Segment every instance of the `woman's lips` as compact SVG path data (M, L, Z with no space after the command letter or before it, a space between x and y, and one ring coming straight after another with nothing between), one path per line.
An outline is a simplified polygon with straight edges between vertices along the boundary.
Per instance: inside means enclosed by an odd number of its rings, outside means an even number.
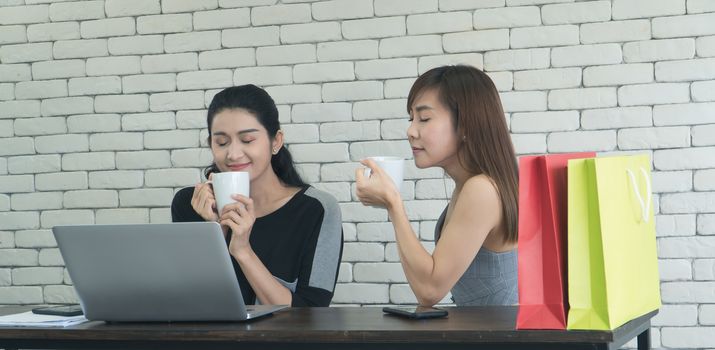
M246 163L242 164L237 164L227 166L232 170L230 171L240 171L248 167L252 163Z
M420 152L424 151L424 149L422 148L418 148L412 147L412 153L415 154L419 153Z

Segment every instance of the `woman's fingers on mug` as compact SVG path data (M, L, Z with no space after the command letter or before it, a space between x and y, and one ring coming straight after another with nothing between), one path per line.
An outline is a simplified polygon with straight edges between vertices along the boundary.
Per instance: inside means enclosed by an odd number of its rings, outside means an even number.
M369 168L373 169L377 166L373 159L368 158L364 158L360 160L360 162L361 164Z
M365 173L366 168L362 167L358 167L355 171L355 178L358 185L362 183L365 179L366 178Z
M230 220L238 224L242 221L242 219L238 212L234 210L231 210L227 211L225 209L221 217L224 220Z
M233 212L239 215L240 216L245 216L251 213L247 207L247 204L241 201L237 201L237 202L226 204L223 208L221 215L223 217L226 213ZM249 202L251 206L251 211L252 209L252 200L247 201Z
M203 184L202 185L201 191L203 195L209 197L213 197L213 190L210 182L207 182Z
M238 226L233 220L229 219L221 219L220 221L220 225L225 226L231 229L232 232L237 232L238 230Z

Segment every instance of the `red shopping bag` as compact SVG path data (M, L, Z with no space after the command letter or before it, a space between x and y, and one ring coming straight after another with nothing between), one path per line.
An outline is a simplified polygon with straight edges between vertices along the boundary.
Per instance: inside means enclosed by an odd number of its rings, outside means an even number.
M567 165L569 159L595 157L596 153L573 153L538 156L522 156L519 161L518 276L519 307L516 329L566 329L566 316L568 308L566 259L567 247Z

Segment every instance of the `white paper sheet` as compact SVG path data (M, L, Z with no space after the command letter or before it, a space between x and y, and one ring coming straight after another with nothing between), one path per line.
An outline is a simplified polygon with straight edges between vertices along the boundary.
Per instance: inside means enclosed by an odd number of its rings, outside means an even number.
M14 314L4 316L0 316L0 327L65 327L80 324L88 321L83 315L67 317L63 316L47 315L35 314L30 311L22 313Z

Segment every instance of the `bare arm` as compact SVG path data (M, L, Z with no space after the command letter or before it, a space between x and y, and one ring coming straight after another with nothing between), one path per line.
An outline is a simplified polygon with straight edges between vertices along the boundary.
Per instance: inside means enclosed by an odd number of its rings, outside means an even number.
M496 188L486 177L478 176L469 179L464 185L455 204L449 221L442 230L441 236L432 255L424 249L409 223L401 198L385 173L368 160L364 163L372 168L373 175L367 179L360 170L356 171L358 196L364 204L385 206L394 227L400 260L407 279L420 304L431 306L443 299L469 266L489 233L497 226L501 219L500 202Z
M474 258L489 233L498 224L500 217L499 199L496 190L490 181L484 178L475 177L466 182L455 204L449 221L442 230L441 236L435 247L433 254L429 254L422 246L412 230L401 201L395 202L387 209L394 226L399 254L407 279L421 305L434 305L444 297L464 273Z

